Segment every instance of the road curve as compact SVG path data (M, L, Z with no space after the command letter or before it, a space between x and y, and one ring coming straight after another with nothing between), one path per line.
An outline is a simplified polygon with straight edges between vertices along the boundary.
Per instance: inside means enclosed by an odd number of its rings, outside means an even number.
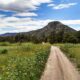
M40 80L80 80L78 71L77 70L69 60L61 51L58 47L56 47L52 46L51 48L51 52L49 58L48 59L48 63L47 61L46 67Z

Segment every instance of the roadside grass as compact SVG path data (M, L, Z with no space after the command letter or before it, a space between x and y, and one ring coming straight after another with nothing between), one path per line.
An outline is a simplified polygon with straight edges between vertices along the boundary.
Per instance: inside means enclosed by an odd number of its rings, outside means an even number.
M0 42L0 46L9 46L11 44L8 42Z
M45 43L47 44L42 45L44 44L38 44L28 43L24 43L18 44L20 43L10 44L10 42L7 46L5 45L1 45L5 43L0 43L1 44L0 47L0 52L4 51L2 52L5 54L0 54L0 80L39 80L42 73L44 69L46 61L47 61L48 56L50 52L50 46L52 45Z
M66 54L68 58L70 58L71 61L75 64L79 71L80 71L80 44L62 44L64 45L60 47L62 51Z

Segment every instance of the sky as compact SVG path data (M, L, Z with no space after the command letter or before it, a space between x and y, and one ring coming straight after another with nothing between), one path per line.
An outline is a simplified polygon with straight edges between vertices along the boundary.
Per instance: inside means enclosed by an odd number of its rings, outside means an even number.
M64 24L68 25L73 28L77 30L80 30L80 0L0 0L0 34L7 33L23 32L27 32L33 30L39 29L42 28L48 24L49 22L54 21L59 21L63 23Z

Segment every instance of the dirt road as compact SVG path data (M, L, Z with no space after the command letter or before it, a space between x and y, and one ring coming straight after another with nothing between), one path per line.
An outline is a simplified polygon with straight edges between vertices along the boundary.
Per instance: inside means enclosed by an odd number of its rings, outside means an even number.
M62 53L60 49L57 47L52 46L51 48L51 52L47 63L46 66L46 67L43 74L41 78L41 80L80 80L78 71L76 69L66 56Z

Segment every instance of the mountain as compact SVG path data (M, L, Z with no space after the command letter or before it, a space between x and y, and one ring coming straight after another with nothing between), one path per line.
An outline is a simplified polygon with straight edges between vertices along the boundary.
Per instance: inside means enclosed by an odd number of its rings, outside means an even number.
M77 31L62 23L58 21L54 21L49 23L46 25L46 26L40 29L28 32L16 33L8 33L1 35L4 39L1 40L4 41L9 41L9 39L12 43L12 41L15 42L19 42L24 41L22 42L26 41L25 42L29 41L37 43L40 43L44 41L45 42L52 42L50 43L57 42L73 42L73 41L77 42L77 38L76 40L74 33L75 34ZM15 38L9 38L12 37L13 36ZM6 38L7 36L8 38Z
M51 32L53 32L57 33L61 31L64 31L64 33L76 32L77 31L73 29L66 25L65 25L62 23L58 21L55 21L48 23L46 26L40 29L28 32L19 33L22 34L33 37L35 36L38 37L46 36L46 37L50 35ZM1 35L0 36L14 36L18 33L6 33Z
M18 33L4 33L6 34L1 34L0 36L5 36L3 37L10 36L14 36Z
M54 21L54 22L47 23L49 24L44 27L44 28L33 31L27 32L23 34L26 34L27 35L40 37L44 35L47 36L49 36L51 32L53 32L57 33L61 31L64 31L64 33L70 33L71 32L72 33L77 31L73 29L66 25L65 25L58 21Z

